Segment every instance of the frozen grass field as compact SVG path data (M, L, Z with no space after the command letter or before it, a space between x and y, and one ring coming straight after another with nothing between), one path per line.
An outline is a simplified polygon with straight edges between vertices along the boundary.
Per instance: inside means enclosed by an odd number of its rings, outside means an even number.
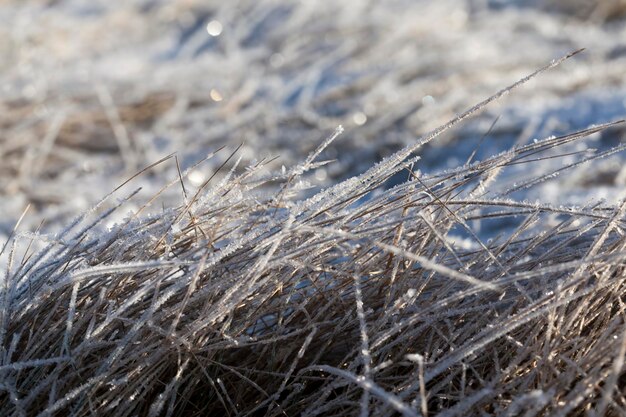
M515 416L626 415L625 185L626 49L626 4L622 1L391 1L387 2L187 1L5 1L0 10L0 415L226 416L427 416Z

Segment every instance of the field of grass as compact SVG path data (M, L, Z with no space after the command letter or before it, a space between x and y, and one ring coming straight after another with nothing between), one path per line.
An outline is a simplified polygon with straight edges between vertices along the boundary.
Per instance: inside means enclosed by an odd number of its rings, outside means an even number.
M626 109L626 7L622 1L460 1L319 2L251 1L216 2L135 0L118 5L107 1L8 1L0 5L0 109L0 415L32 416L345 416L617 416L626 415L626 250L624 140Z

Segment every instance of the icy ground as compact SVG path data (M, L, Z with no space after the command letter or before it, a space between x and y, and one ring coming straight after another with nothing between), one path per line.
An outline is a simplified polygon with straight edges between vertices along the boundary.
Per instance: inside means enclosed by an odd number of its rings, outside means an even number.
M269 166L276 171L303 160L338 124L347 131L322 157L338 161L317 170L309 178L314 190L356 174L477 102L559 56L585 46L587 50L490 107L488 111L425 147L417 169L427 173L464 164L476 148L476 160L523 143L626 117L626 8L622 1L427 1L399 0L384 2L357 0L337 2L154 0L113 1L105 0L15 1L3 1L0 11L0 241L4 241L27 205L31 205L19 230L33 230L45 219L43 230L53 231L144 167L175 151L183 170L219 148L227 147L184 179L190 188L199 186L243 141L241 169L255 161L277 157ZM579 166L512 197L553 204L584 204L604 198L610 203L624 197L626 178L623 153ZM547 171L580 158L592 149L602 152L624 140L624 126L597 135L558 152L575 154L543 161L539 166ZM175 164L170 159L139 176L121 191L126 193L140 186L145 200L178 175ZM520 171L501 178L500 188L508 189L525 173L522 165ZM162 205L180 205L180 191L164 195ZM495 118L497 123L481 143Z

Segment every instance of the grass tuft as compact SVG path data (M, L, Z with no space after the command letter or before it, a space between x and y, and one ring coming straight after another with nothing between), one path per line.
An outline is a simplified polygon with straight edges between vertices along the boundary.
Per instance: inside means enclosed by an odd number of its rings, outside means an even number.
M625 411L623 359L626 343L624 204L565 207L515 200L516 193L581 164L622 150L622 146L597 153L570 153L567 146L615 125L610 123L513 147L506 152L445 171L426 174L414 171L416 150L499 97L562 61L557 60L482 102L363 173L305 199L298 199L298 179L317 165L320 154L342 132L340 127L298 167L267 176L260 163L245 170L233 168L218 181L211 176L193 192L175 157L178 178L165 187L182 187L182 205L151 215L151 199L123 221L106 228L110 215L139 197L132 191L110 210L100 203L70 223L41 249L17 262L13 259L16 243L5 245L11 258L0 282L0 409L4 415L227 416L404 415L622 415ZM505 232L488 240L471 225L507 220ZM533 169L544 159L578 158L548 172ZM407 180L380 193L390 177L405 170ZM237 150L228 156L218 170L239 156ZM173 161L173 154L145 168Z

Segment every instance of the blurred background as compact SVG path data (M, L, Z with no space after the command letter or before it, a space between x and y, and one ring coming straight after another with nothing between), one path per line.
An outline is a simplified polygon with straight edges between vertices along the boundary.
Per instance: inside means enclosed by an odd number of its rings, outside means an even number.
M357 174L462 111L554 59L582 47L588 50L540 77L422 149L419 171L430 172L464 164L476 148L476 161L519 144L626 117L626 0L539 0L517 1L493 0L383 1L349 0L339 2L270 0L215 1L101 0L4 1L0 2L0 239L8 235L26 206L31 205L22 228L31 230L45 219L44 230L53 230L87 208L140 169L175 151L184 170L222 146L227 147L212 159L192 170L184 180L190 188L199 186L243 142L241 169L256 161L273 159L267 169L278 170L300 162L340 124L347 130L321 157L337 161L310 173L308 193ZM618 154L580 167L515 197L559 204L584 204L604 198L611 202L623 197L626 183L623 154ZM626 129L617 127L572 146L577 154L540 163L547 171L572 161L591 149L606 150L622 142ZM139 176L130 186L148 197L177 177L176 165L170 160ZM163 198L174 206L182 203L179 189Z

